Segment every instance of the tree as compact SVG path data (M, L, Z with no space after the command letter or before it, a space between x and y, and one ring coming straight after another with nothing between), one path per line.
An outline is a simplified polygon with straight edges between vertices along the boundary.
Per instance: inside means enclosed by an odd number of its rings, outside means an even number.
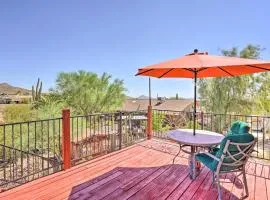
M52 118L61 116L62 109L66 106L65 105L64 101L61 96L51 91L50 93L42 95L39 100L36 104L38 107L38 117L41 119Z
M225 77L217 78L203 79L199 80L199 92L202 104L208 112L219 113L225 114L229 112L234 113L242 113L249 112L253 109L252 102L256 93L256 83L255 85L256 75L247 75L245 76L241 76L229 78ZM262 50L260 46L256 45L248 45L239 52L236 47L228 50L221 50L222 54L226 56L249 58L255 59L259 58L261 50Z
M270 73L261 73L260 75L256 77L257 93L257 94L255 97L256 105L257 105L256 109L259 114L266 114L264 115L270 114Z
M176 97L175 97L177 101L179 98L178 93L176 93Z
M79 71L77 72L73 72L67 73L63 72L58 75L56 82L56 88L54 92L62 98L66 105L72 108L75 113L87 115L87 114L99 112L108 112L113 111L117 109L121 106L124 101L125 97L124 93L126 89L124 88L123 81L118 79L111 81L111 75L104 73L99 77L97 74L89 72L83 71Z

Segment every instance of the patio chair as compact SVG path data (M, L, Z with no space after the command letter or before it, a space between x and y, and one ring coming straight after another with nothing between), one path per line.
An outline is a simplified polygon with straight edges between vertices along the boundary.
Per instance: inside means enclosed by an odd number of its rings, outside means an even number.
M236 121L232 123L230 128L227 133L227 135L228 135L232 134L230 135L244 134L249 133L250 128L248 124L245 122L239 120L237 121ZM218 146L220 145L216 146L209 147L209 152L211 152L216 153L219 149L220 147Z
M237 172L241 173L237 176L243 175L243 179L246 195L248 197L248 189L246 177L245 168L246 163L252 152L256 141L253 135L249 134L229 134L223 139L217 152L208 153L210 152L197 153L194 158L199 161L212 171L213 175L213 183L215 182L217 183L219 199L222 199L220 185L220 174L226 173Z

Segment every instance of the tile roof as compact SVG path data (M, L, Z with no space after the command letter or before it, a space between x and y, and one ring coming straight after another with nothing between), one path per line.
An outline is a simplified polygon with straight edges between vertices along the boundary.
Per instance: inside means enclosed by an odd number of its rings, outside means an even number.
M193 104L193 100L191 99L182 99L176 100L172 99L168 99L161 101L160 101L156 99L152 99L152 107L153 109L164 110L185 111L184 110L186 111L191 109ZM126 99L122 107L122 110L125 111L134 111L147 110L147 108L149 104L149 100L147 99Z

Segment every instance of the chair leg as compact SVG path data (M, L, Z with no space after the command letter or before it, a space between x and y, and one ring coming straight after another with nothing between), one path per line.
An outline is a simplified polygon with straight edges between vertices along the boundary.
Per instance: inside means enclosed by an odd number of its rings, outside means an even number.
M243 168L243 180L245 188L246 196L247 198L249 195L249 194L247 182L245 168Z
M215 182L215 174L216 173L212 172L212 184L216 183Z
M177 154L175 156L173 160L173 165L175 162L176 157L177 158L180 153L181 149L181 144L179 144L179 150Z
M218 200L222 200L222 197L220 185L220 177L218 173L216 177L217 181L218 195Z

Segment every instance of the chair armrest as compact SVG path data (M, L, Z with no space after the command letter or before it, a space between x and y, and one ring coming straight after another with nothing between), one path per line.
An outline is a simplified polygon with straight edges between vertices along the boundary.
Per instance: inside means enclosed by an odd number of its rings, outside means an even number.
M204 154L212 158L217 161L220 161L220 159L210 153L206 152L204 152L200 154ZM197 155L199 153L194 154Z

